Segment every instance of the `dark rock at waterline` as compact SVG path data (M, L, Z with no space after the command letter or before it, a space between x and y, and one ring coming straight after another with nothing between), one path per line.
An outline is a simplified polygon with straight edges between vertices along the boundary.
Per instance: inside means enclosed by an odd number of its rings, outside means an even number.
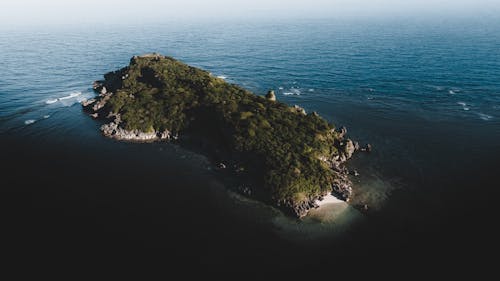
M355 150L355 146L352 140L348 139L347 139L344 144L343 147L343 152L345 155L347 159L351 158L356 149Z
M81 102L81 103L84 108L96 102L97 100L93 98L91 99L85 100Z
M96 92L100 92L105 82L106 81L99 80L98 81L94 81L92 86L93 88Z
M372 150L372 145L368 143L365 147L364 147L359 150L366 152L371 152Z
M337 133L339 138L343 138L347 133L347 128L345 126L341 126L341 127L334 131L338 132Z
M349 174L355 176L359 176L359 174L357 170L351 170L350 169Z
M360 149L360 147L359 142L355 141L354 144L355 151L361 150Z

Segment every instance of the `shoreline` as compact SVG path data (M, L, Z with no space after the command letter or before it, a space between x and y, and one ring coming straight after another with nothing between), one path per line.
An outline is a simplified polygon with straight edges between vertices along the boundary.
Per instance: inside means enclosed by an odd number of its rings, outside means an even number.
M102 82L96 81L94 84L94 89L99 95L94 98L82 101L81 104L84 110L95 119L107 120L111 122L101 125L100 130L103 136L114 140L135 143L171 142L178 139L178 135L172 133L167 130L163 131L144 132L137 130L127 130L121 127L121 115L106 111L104 107L109 97L114 94L112 92L102 91L101 87L105 89ZM322 157L318 159L327 164L339 177L332 183L332 189L328 194L318 197L312 197L302 204L296 205L290 202L284 202L284 205L293 210L292 214L297 218L303 218L310 215L311 211L318 212L322 212L335 205L348 202L352 194L352 184L348 177L349 171L343 164L357 151L361 150L358 144L347 138L344 145L350 147L346 153L338 155L337 158L327 159ZM345 127L342 127L338 130L341 135L342 140L347 131ZM218 167L214 162L214 168ZM337 196L333 195L335 192ZM279 205L274 207L280 207Z
M317 154L310 154L299 149L286 148L288 152L304 156L306 154L305 163L291 163L295 168L293 175L288 175L294 178L294 182L299 182L300 178L304 183L304 178L312 177L317 179L316 185L321 185L322 194L318 196L317 191L311 192L309 184L301 191L291 195L283 193L282 188L275 188L284 194L270 198L273 205L288 212L298 218L305 216L309 210L334 203L347 202L352 195L352 183L348 175L358 175L355 170L349 171L345 165L346 161L351 158L356 151L365 151L369 152L372 148L368 143L366 147L361 148L358 142L356 142L346 137L347 130L344 126L337 128L323 120L315 111L307 115L303 109L296 105L293 107L283 104L279 104L276 100L274 92L271 89L265 97L259 97L249 92L244 92L248 97L245 98L253 101L255 99L254 103L265 109L270 108L282 113L282 114L275 113L279 118L265 115L266 110L247 111L235 112L241 115L238 122L232 125L236 126L243 122L241 126L245 127L247 123L240 120L245 120L254 115L267 122L258 123L256 117L252 119L253 124L262 130L272 125L268 122L279 120L281 118L288 122L305 123L309 124L310 134L316 134L314 139L303 137L305 142L310 142L323 149ZM105 120L109 122L101 126L100 130L104 136L110 138L120 141L147 143L159 141L164 141L168 142L172 139L177 140L179 128L173 129L171 124L165 121L165 116L161 122L162 126L145 123L150 116L134 118L132 124L126 120L131 118L129 113L122 115L119 109L125 105L121 104L128 102L137 107L135 100L135 95L131 94L125 95L123 89L128 89L130 81L138 81L141 83L149 82L154 84L148 84L143 87L155 89L155 91L160 91L155 86L161 87L155 84L157 82L155 76L147 81L143 81L136 77L139 70L135 69L142 67L140 63L148 65L152 64L156 66L176 70L174 66L182 69L188 66L175 61L174 59L155 54L138 57L134 56L131 60L129 68L124 68L114 72L110 72L104 75L105 80L95 81L93 84L93 90L99 95L94 98L82 102L83 109L91 116L95 119ZM241 151L248 153L253 149L258 152L262 152L261 146L252 147L258 143L267 143L260 138L254 137L255 131L252 126L248 131L251 141L246 142L241 136L245 136L246 131L239 132L239 142L246 143L250 148ZM283 147L275 147L270 153L277 159L284 161L290 158L282 158ZM306 163L318 169L314 173L306 174L301 173L301 169L309 170L302 167ZM216 137L212 136L213 132L219 130L216 128L211 131L205 132L206 138L221 141ZM238 154L235 156L228 155L223 162L232 161L241 162L241 159L237 159ZM168 111L162 115L168 115L170 119L179 121L181 125L187 122L180 122L185 119L175 117L178 115L169 116ZM238 174L245 170L244 168L240 171L238 162L234 167L233 173ZM282 174L287 174L287 171L281 171L278 164L274 166L266 168L273 170L280 170ZM244 190L245 194L254 194L252 186ZM280 139L265 135L275 141L270 144L275 145ZM113 109L113 105L116 100L120 102L117 109ZM279 181L284 181L282 176L275 176L274 178ZM209 100L205 106L213 106L214 102ZM173 79L181 79L174 75L173 78L163 78L169 81ZM259 176L268 172L255 169L259 171ZM282 129L284 135L288 134L287 129ZM212 148L216 152L219 150L216 145ZM227 110L231 111L233 107L225 106ZM322 173L328 173L323 177L318 177ZM144 113L133 111L136 115ZM224 170L227 166L221 162L223 168ZM197 120L192 115L191 120ZM199 115L203 117L203 110ZM201 139L202 144L207 141ZM171 102L168 98L165 103ZM236 149L233 146L228 149ZM198 76L202 77L204 72ZM134 68L135 72L129 69ZM284 126L277 126L278 129ZM330 172L325 172L328 168ZM220 99L225 98L216 96ZM175 93L169 93L175 96ZM298 137L304 136L304 133ZM274 152L279 151L281 154ZM118 91L119 95L115 95Z
M345 203L346 201L340 199L331 194L330 194L323 196L323 200L316 199L315 204L319 207L315 208L318 209L327 205L341 203Z
M341 204L347 204L348 200L344 200L340 199L332 194L333 193L327 193L329 194L323 196L321 200L319 199L315 199L313 203L313 207L308 209L301 217L302 218L310 216L314 216L314 213L320 213L324 211L326 211L333 206Z
M323 200L316 200L315 202L316 206L308 211L303 218L309 220L316 221L322 223L331 223L338 220L343 213L348 209L349 203L336 197L332 194L328 194L323 197Z

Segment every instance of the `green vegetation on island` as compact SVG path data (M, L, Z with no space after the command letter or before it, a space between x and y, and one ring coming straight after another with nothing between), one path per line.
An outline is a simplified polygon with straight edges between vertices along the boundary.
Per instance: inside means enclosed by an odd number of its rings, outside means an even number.
M343 133L317 114L308 114L300 107L291 107L276 100L274 92L270 92L265 96L256 95L240 87L213 76L209 72L187 65L172 58L154 54L132 57L129 67L104 75L106 80L95 83L95 88L101 93L98 98L83 105L99 117L114 118L111 136L119 130L126 132L140 132L152 135L179 136L179 140L197 144L204 144L208 156L215 156L233 173L249 186L248 190L258 198L291 211L300 216L314 205L314 201L333 191L346 200L350 193L350 183L342 169L337 167L352 154L346 146L352 146L352 141L343 139Z

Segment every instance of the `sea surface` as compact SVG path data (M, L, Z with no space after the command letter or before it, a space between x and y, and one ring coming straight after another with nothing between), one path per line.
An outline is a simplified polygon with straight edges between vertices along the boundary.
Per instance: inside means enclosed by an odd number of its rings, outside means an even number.
M475 253L495 251L497 237L495 211L500 155L500 20L443 20L429 21L355 21L323 20L219 22L164 22L159 24L11 27L0 27L0 120L2 227L3 254L14 263L31 264L78 264L82 261L151 261L150 265L177 268L187 264L195 268L226 271L290 270L339 270L340 264L383 263L387 266L418 260L418 266L441 260L477 261ZM368 212L364 213L346 205L300 220L287 217L273 208L231 192L214 176L210 160L175 145L162 143L146 144L121 143L101 137L99 123L83 113L79 102L93 96L91 85L105 73L126 66L132 55L156 52L176 58L262 95L274 88L278 100L316 112L336 125L347 127L349 137L374 148L372 153L355 155L349 166L361 174L352 178L355 185L355 201L367 204Z

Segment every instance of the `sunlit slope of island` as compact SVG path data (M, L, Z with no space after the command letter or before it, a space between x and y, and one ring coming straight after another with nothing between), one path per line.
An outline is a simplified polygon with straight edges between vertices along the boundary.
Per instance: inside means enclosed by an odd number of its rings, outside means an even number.
M206 71L187 65L172 58L154 54L132 57L129 66L106 74L104 81L95 81L94 88L99 94L96 98L83 103L84 107L93 117L106 120L107 124L100 127L104 135L120 140L137 141L148 141L171 140L195 148L218 164L220 170L228 178L236 179L237 189L248 195L278 207L297 216L304 216L310 208L317 207L317 201L332 193L343 200L348 200L352 192L347 170L343 164L359 146L345 137L345 128L335 130L333 125L314 113L308 115L301 107L291 107L276 100L275 94L271 90L265 97L256 95L236 85L230 84Z

